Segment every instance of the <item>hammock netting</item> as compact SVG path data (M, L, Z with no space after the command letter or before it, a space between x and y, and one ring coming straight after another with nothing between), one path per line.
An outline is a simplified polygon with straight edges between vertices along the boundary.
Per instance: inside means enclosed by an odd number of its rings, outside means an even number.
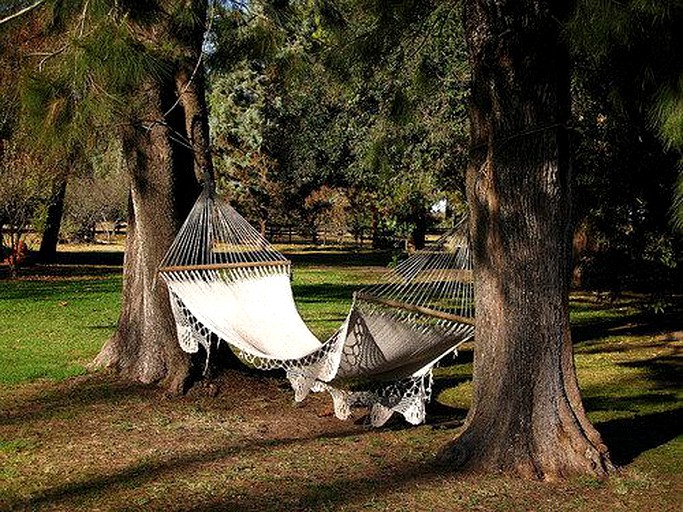
M371 423L375 426L383 425L394 412L400 413L413 425L425 420L425 405L431 396L432 369L442 358L456 351L458 346L472 338L474 331L472 267L465 222L424 250L419 251L386 273L378 283L355 293L350 311L341 326L328 340L321 342L307 327L297 311L290 284L291 263L226 202L207 189L200 196L160 266L160 274L168 287L180 345L186 352L195 353L202 347L210 357L212 341L225 342L244 362L261 369L285 369L294 390L296 402L303 400L309 392L325 391L332 395L336 417L347 419L352 407L369 406Z

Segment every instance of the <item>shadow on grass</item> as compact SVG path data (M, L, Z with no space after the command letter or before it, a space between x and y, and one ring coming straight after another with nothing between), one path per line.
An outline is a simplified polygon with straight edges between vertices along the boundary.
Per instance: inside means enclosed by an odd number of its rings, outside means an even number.
M605 318L598 317L585 322L575 323L571 329L574 344L591 341L596 342L596 350L591 350L590 345L582 347L582 352L611 352L628 350L628 346L614 346L606 347L601 339L612 336L640 336L657 335L663 332L683 330L683 304L680 298L676 298L675 302L662 312L658 313L647 311L641 311L636 313Z
M308 251L292 253L285 253L286 257L291 260L294 265L296 272L296 266L315 266L319 265L324 266L346 267L357 266L375 266L386 267L391 260L391 253L383 251L353 251L345 250L327 251L319 249L312 249Z
M612 394L607 394L584 397L583 403L587 411L591 412L600 411L617 411L637 413L641 411L663 406L665 405L670 406L679 402L678 398L673 391L669 394L657 393L644 393L636 396L616 397Z
M218 498L209 503L193 506L192 510L200 512L239 511L247 512L284 511L332 511L341 509L350 510L380 510L375 500L391 494L413 489L420 484L444 476L432 464L415 462L398 468L350 477L336 477L330 474L324 482L319 479L308 478L302 482L293 482L287 477L277 478L266 486L254 487L247 493ZM183 506L174 510L184 510Z
M0 300L16 299L23 300L29 298L33 300L62 300L77 296L81 297L89 295L106 293L117 294L121 292L121 279L117 276L103 276L103 279L71 280L17 280L3 283L0 289Z
M656 383L658 387L665 388L680 389L683 385L683 358L679 352L676 354L635 361L617 363L618 365L631 368L637 368L646 370L648 375L648 379Z
M66 252L58 252L54 263L60 265L85 266L83 267L94 266L122 266L124 257L123 248L119 251L88 251Z
M471 374L461 374L463 375L449 376L443 376L435 375L432 386L432 396L438 396L442 392L449 389L457 387L459 385L472 380Z
M88 414L88 407L103 403L110 405L122 404L134 400L152 400L160 394L159 389L152 385L133 384L126 382L110 380L97 374L73 379L66 384L55 389L40 392L37 397L18 402L14 396L5 396L0 403L0 426L5 426L30 423L35 421L48 420L63 415Z
M123 252L110 252L85 251L81 252L58 252L54 261L48 264L30 264L17 269L17 278L59 277L63 278L76 277L94 277L121 273L123 262ZM6 279L11 277L9 267L0 265L0 279Z
M467 409L452 407L432 399L426 406L426 424L437 430L455 428L462 426L468 411Z
M612 420L597 424L596 428L600 431L607 446L609 446L613 462L619 465L625 465L630 463L638 456L644 452L667 443L683 433L683 408L678 408L673 410L637 416L633 418Z
M253 396L270 396L274 388L291 393L291 388L285 376L285 372L280 370L265 371L241 365L238 369L222 369L212 379L198 383L183 396L166 397L163 390L155 384L142 384L120 379L107 371L73 378L41 391L34 397L17 400L16 396L8 394L0 400L0 426L20 425L43 420L49 420L64 416L73 417L90 413L89 407L105 404L109 407L124 407L132 403L152 403L165 399L182 403L192 404L206 396L206 388L212 386L232 399L214 402L216 394L211 394L211 403L220 403L222 410L240 408L241 401Z
M336 510L348 506L373 508L373 500L407 489L443 476L443 468L434 467L432 460L424 460L393 467L380 465L377 469L349 476L350 465L340 467L335 475L334 466L326 467L324 478L318 475L298 476L270 474L258 480L258 484L232 490L228 487L199 495L193 491L194 499L202 502L146 503L145 510L249 511ZM163 479L172 479L176 471L186 475L196 474L198 486L206 468L222 462L226 468L251 455L263 455L265 464L270 457L277 457L272 451L282 448L302 446L314 440L348 438L360 435L356 429L328 435L319 435L308 437L294 437L277 440L256 440L243 445L196 451L139 462L123 469L46 489L26 500L16 499L5 503L10 508L31 510L47 505L54 507L73 505L106 494L113 495ZM667 442L680 433L683 408L674 411L643 416L628 420L616 420L598 425L605 439L612 448L613 461L622 465L630 462L642 452Z
M340 284L332 284L322 283L320 284L296 284L292 286L294 296L297 302L308 303L325 303L342 300L346 300L350 301L354 292L362 287L358 285Z
M61 504L70 504L72 500L76 503L85 498L95 495L110 494L118 486L125 488L136 487L163 477L168 474L180 471L188 471L201 466L226 459L243 457L262 452L265 456L270 450L295 445L304 445L311 441L322 439L337 439L362 435L356 428L348 431L305 437L296 437L274 440L258 440L238 446L232 446L216 449L192 451L184 454L162 457L133 464L122 470L100 475L93 475L90 479L68 483L44 490L25 500L11 500L6 503L9 509L32 510L46 505L55 506ZM263 510L262 505L268 497L280 501L289 486L283 481L276 489L280 495L270 494L263 496L254 495L249 504L255 508L244 508L244 504L234 508L228 503L222 504L220 510ZM187 503L179 507L184 510L188 510ZM190 507L194 510L202 510L202 507ZM290 506L281 510L293 510Z
M634 417L610 420L595 424L611 452L613 462L620 466L628 464L645 451L664 445L683 433L683 408L675 406L681 404L677 392L683 382L683 362L679 355L667 355L643 360L629 361L615 363L620 366L646 370L649 392L642 392L633 396L614 396L614 392L608 389L602 393L587 393L583 401L587 411L624 411L636 413ZM638 413L642 411L651 411L659 408L654 412ZM670 410L661 411L662 407Z

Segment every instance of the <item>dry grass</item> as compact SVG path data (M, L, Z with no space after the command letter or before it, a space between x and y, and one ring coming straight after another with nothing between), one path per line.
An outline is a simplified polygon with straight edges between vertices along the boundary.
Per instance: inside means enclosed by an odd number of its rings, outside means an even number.
M155 388L128 385L103 374L78 377L59 383L34 383L3 393L0 423L2 474L0 506L3 510L255 510L629 510L679 510L681 491L680 440L660 439L659 445L635 454L623 471L606 482L586 479L553 484L520 481L493 474L482 478L464 477L432 466L434 452L458 432L439 422L453 417L431 414L431 424L409 429L401 421L381 430L370 430L358 422L341 422L326 414L329 406L325 397L314 397L298 407L291 404L291 393L282 379L230 372L218 381L219 395L214 399L207 388L198 388L185 397L165 400ZM618 457L633 450L626 446L612 446ZM627 433L630 426L624 425L620 432Z

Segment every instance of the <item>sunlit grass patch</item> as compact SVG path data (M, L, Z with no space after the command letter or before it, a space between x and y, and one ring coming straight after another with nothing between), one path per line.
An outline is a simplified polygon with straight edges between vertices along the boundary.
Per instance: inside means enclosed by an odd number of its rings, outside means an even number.
M70 278L58 280L4 281L0 289L0 359L3 363L0 373L0 383L11 384L41 378L60 379L84 373L86 366L113 331L118 317L120 302L121 278L117 276L108 276L97 279Z
M0 368L0 383L9 385L36 379L62 379L86 373L86 367L115 329L120 309L122 279L116 267L93 265L103 253L110 263L120 256L121 246L107 246L103 252L98 246L65 247L63 258L71 262L69 266L40 267L24 269L19 280L0 279ZM297 247L305 255L299 257L294 266L292 286L297 306L302 316L316 336L325 339L335 332L348 313L354 291L365 285L374 283L384 270L385 256L367 251L353 252L313 247ZM93 269L98 271L93 275L87 274Z

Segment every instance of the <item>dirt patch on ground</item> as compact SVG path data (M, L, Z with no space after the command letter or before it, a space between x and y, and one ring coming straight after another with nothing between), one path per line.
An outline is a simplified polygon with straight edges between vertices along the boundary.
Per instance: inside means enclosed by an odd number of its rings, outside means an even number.
M342 422L329 415L329 398L322 395L311 396L303 404L292 405L292 395L285 378L233 371L183 397L169 398L153 386L131 385L102 372L61 382L36 382L0 392L0 510L224 510L229 511L374 510L676 510L681 488L680 474L660 475L636 464L607 482L588 480L549 484L512 480L495 474L480 479L462 476L434 466L434 453L458 432L459 418L435 408L429 424L414 428L397 419L383 429L372 429L364 424L361 411L353 421Z

